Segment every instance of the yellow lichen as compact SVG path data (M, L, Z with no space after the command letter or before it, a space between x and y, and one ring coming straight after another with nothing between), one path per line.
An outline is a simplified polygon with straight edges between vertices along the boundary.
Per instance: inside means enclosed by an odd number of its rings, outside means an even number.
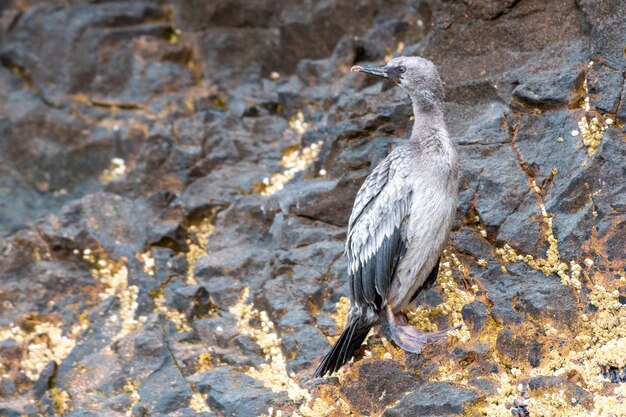
M126 408L125 415L128 417L132 417L132 412L135 405L141 401L141 397L138 391L139 384L139 380L134 381L128 377L123 388L125 393L129 394L131 403L127 409Z
M176 329L180 332L188 332L192 331L192 327L189 323L185 314L175 309L169 308L166 304L164 295L163 291L159 289L150 293L154 301L155 305L155 311L161 313L176 326Z
M605 118L596 116L590 117L584 115L579 119L578 124L583 139L583 143L587 148L588 156L594 155L602 140L606 131L613 121L608 117Z
M56 387L50 389L50 397L56 414L61 415L65 414L69 410L71 397L67 392Z
M125 161L121 158L113 158L110 162L110 167L102 172L99 179L102 184L106 184L122 177L126 174L126 166Z
M450 360L440 365L436 374L434 374L434 378L438 381L454 382L458 384L467 384L467 380L469 373L467 369L463 369L458 366L458 361L454 360Z
M206 371L212 368L213 367L212 362L212 358L210 354L205 352L201 354L198 358L197 363L197 367L199 372Z
M92 265L91 272L92 276L106 286L105 291L99 296L103 299L111 297L117 297L120 303L119 315L121 320L121 329L115 339L118 339L138 328L141 322L145 321L145 317L135 318L136 311L138 307L137 300L139 289L136 285L129 285L128 278L128 269L126 265L127 259L123 258L118 261L111 260L102 250L95 251L87 248L82 251L76 250L73 252ZM117 319L117 316L112 316L113 319Z
M207 394L196 392L191 397L189 406L196 412L212 412L207 402Z
M271 195L283 189L286 183L290 181L295 175L295 174L304 170L312 164L317 159L323 143L321 140L303 148L293 147L287 149L280 163L284 170L269 177L264 178L261 184L257 186L258 192L262 195Z
M150 276L154 276L155 270L155 261L153 257L151 249L147 251L140 254L140 258L143 264L143 272Z
M177 44L181 40L183 33L181 29L173 27L171 27L168 32L168 41L172 44Z
M209 240L209 236L213 233L214 229L212 221L217 211L213 210L210 215L206 217L199 223L190 225L188 228L189 237L186 241L189 249L186 253L187 264L186 283L189 285L193 285L197 284L197 280L195 276L195 267L198 259L203 256L207 255L207 249Z
M591 111L587 79L586 76L583 83L584 97L581 107L585 112L578 121L578 125L583 141L583 143L587 148L588 157L594 155L602 140L606 131L614 122L613 118L609 115L600 116L595 112ZM589 68L591 69L594 63L590 61ZM577 130L575 136L572 132L573 137L579 135Z
M350 302L349 298L345 297L341 297L336 306L336 312L331 316L335 322L337 327L340 331L343 330L346 324L350 307ZM335 336L328 337L329 342L332 344L338 339L339 335Z
M300 135L304 134L310 127L310 124L304 120L304 114L299 110L295 117L289 118L289 125L294 131Z
M355 415L350 409L349 405L344 401L341 398L332 403L322 398L318 397L313 400L311 404L304 404L298 409L299 413L294 413L294 416L311 417L319 417L334 416L338 415L343 416L351 416ZM275 415L278 417L278 414Z
M281 341L274 329L274 324L269 318L266 312L255 309L253 305L246 302L249 296L249 291L246 287L239 301L228 310L237 318L239 328L242 333L249 336L261 349L265 357L265 363L256 367L249 367L245 372L250 376L262 382L264 386L275 392L287 392L289 398L294 401L311 399L309 392L299 386L293 373L288 373L284 356L281 347ZM251 325L252 321L260 321L259 327Z
M26 356L20 362L20 368L30 380L35 381L38 379L41 372L50 361L54 361L59 364L67 357L76 344L75 340L64 335L60 323L55 323L44 321L35 324L32 331L26 331L18 326L11 326L7 328L0 328L0 341L11 339L20 345L26 346Z

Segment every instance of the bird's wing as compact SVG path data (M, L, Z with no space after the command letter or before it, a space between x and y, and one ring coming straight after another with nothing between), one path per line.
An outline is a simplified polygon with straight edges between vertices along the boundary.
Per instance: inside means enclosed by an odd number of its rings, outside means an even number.
M367 178L357 194L350 220L346 245L346 254L349 260L349 276L352 299L357 305L363 306L368 305L378 310L385 304L392 277L400 259L407 247L407 238L402 226L408 219L413 189L407 184L408 169L400 169L404 162L400 152L392 152Z

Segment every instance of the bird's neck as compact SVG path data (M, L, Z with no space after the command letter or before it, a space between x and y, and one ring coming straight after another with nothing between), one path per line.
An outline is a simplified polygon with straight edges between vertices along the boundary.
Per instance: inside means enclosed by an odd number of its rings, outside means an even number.
M448 137L444 119L443 110L435 106L431 106L425 109L424 107L414 102L413 105L413 110L414 122L411 136L411 140L416 141L423 141L425 138L443 136L446 140Z
M413 104L414 118L415 118L410 141L418 143L422 153L427 153L433 156L438 155L438 160L456 169L458 168L458 155L448 134L444 120L443 109L438 106L433 106L426 108Z

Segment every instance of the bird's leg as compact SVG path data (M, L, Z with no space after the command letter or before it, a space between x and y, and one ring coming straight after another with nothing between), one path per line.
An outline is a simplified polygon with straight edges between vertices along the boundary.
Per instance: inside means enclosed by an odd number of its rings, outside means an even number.
M424 332L416 330L414 327L407 323L405 318L400 315L395 315L392 308L391 304L387 304L387 315L391 337L394 342L400 347L406 351L419 354L422 348L426 343L438 341L447 335L449 331L457 329L462 325L453 326L436 332Z

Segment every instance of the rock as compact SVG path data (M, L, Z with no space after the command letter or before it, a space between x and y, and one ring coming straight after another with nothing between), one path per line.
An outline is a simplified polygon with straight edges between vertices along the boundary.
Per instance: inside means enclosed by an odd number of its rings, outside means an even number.
M501 402L502 374L517 366L535 396L562 390L594 414L592 397L613 395L576 373L546 370L548 353L580 353L574 339L607 314L591 292L604 288L624 305L623 258L626 199L624 184L626 97L624 90L624 6L617 1L565 0L558 5L540 0L467 2L331 0L312 2L217 0L213 1L23 2L9 0L0 5L0 297L1 415L56 414L52 385L70 396L65 416L168 415L304 415L311 410L354 415L470 415L482 400ZM469 339L450 337L417 355L400 353L374 332L342 378L309 379L343 318L337 311L349 294L344 253L346 227L355 194L373 168L410 135L412 109L404 92L386 81L350 73L352 64L378 64L397 54L421 55L436 62L445 83L447 125L462 161L457 215L447 248L454 283L439 281L415 300L434 313L427 318L439 327L461 318L469 330ZM572 271L580 265L580 292L550 270L562 262ZM596 116L604 137L592 147L580 125ZM199 395L206 395L211 412L197 412ZM505 244L524 257L503 259ZM315 144L317 155L309 160L297 157ZM617 381L622 368L598 369ZM462 387L449 382L458 375L468 382Z
M0 381L0 396L4 399L8 399L14 396L17 392L17 390L14 382L10 379L6 377L3 377Z
M316 363L318 356L317 352L322 351L328 347L327 341L322 332L313 326L302 326L293 333L283 336L282 341L282 349L285 355L293 360L288 361L289 370L298 373Z
M542 347L537 339L535 334L526 331L524 334L516 335L512 330L506 329L499 332L497 337L496 346L498 352L514 363L521 362L527 362L533 367L539 367L542 357L546 354L542 351Z
M554 390L566 392L569 398L575 398L577 404L580 404L588 410L592 409L593 399L589 392L577 385L566 380L552 376L541 376L537 377L531 378L528 385L531 395L536 396Z
M355 195L358 189L352 182L347 181L341 182L319 180L321 181L309 180L306 188L300 187L286 190L281 194L282 199L281 204L287 213L330 224L343 226L347 225L352 205L349 201L353 201ZM288 196L283 196L288 192Z
M39 378L33 387L33 392L36 398L39 398L44 395L46 391L52 387L53 379L54 378L58 368L58 366L55 361L50 361L45 367L40 374Z
M155 412L168 413L188 406L192 392L188 382L170 362L170 366L164 367L151 374L147 379L143 380L138 390L141 397L141 404L150 415Z
M475 391L470 389L457 387L454 384L442 382L432 382L423 385L413 392L406 396L394 407L386 410L382 415L387 417L419 415L428 416L434 416L457 415L463 413L471 403L480 399L480 395Z
M478 334L484 329L488 326L490 318L489 313L485 305L482 302L476 301L471 303L464 306L461 311L463 319L470 329L471 332Z
M177 289L173 296L172 306L180 311L185 312L188 320L192 320L197 317L201 317L207 314L216 308L210 294L205 287L192 285Z
M590 105L605 113L609 113L613 114L617 112L621 97L619 96L622 89L624 78L621 72L615 70L609 66L600 64L590 69L588 80L588 89L590 97Z
M548 48L544 53L541 59L529 62L526 66L518 69L512 85L516 85L512 92L513 99L519 101L522 105L533 109L548 110L565 107L579 99L579 88L582 83L583 75L580 67L585 64L580 43L563 47Z
M401 387L414 386L415 382L410 374L404 371L399 364L380 360L367 360L358 368L358 372L354 372L355 379L355 383L342 389L342 394L346 396L353 404L358 404L357 408L358 412L363 414L381 412L403 398L404 391Z
M526 176L519 167L516 154L512 146L489 146L475 145L465 147L466 162L462 167L464 179L466 176L476 182L476 210L482 222L488 227L496 227L501 225L518 207L528 190L528 181ZM487 168L481 161L485 159L499 162ZM485 168L489 171L490 175L484 177Z
M261 383L245 374L228 367L223 367L195 375L190 379L198 391L207 394L209 406L213 409L229 416L242 416L259 415L267 410L268 402L276 396L269 390L263 387Z
M20 417L24 414L16 409L15 409L8 406L0 405L0 412L3 416L10 417Z

